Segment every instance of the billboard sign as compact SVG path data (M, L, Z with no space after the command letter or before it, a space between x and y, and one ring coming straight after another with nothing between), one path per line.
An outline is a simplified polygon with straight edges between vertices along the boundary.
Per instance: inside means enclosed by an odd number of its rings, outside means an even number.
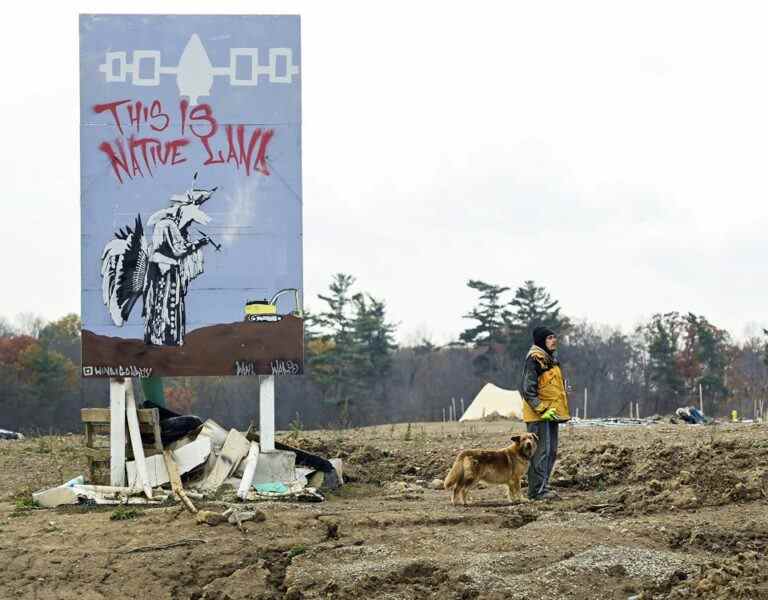
M297 374L303 372L300 29L298 16L80 15L82 302L83 377Z

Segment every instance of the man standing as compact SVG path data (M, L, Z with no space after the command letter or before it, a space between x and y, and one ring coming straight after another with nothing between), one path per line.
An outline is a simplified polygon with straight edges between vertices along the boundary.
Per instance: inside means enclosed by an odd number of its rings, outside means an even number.
M549 488L549 480L557 455L559 423L570 420L566 388L560 364L554 354L557 347L557 337L552 330L540 326L533 330L533 344L528 352L523 371L521 393L525 401L523 408L523 416L528 432L538 435L537 449L530 461L528 472L528 497L533 500L559 499L559 496Z

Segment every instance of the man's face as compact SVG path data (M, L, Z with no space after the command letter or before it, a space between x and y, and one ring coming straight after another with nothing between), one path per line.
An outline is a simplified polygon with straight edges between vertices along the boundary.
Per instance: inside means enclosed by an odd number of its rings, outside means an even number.
M557 337L554 335L550 335L545 339L545 343L547 350L551 351L555 351L557 347Z

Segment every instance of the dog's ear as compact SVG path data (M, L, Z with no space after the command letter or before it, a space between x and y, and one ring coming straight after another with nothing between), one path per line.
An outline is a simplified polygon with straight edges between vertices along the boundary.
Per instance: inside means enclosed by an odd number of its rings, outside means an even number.
M522 438L522 434L515 434L511 436L510 440L519 444Z
M535 433L530 433L530 434L535 440L538 444L539 439L537 434Z

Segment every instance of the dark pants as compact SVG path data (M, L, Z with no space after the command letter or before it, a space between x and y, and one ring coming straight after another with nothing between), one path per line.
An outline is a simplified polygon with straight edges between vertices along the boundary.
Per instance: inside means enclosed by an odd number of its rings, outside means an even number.
M549 479L557 456L558 440L558 422L539 421L526 423L527 431L538 435L538 443L536 451L530 460L528 472L528 498L533 499L549 490Z

